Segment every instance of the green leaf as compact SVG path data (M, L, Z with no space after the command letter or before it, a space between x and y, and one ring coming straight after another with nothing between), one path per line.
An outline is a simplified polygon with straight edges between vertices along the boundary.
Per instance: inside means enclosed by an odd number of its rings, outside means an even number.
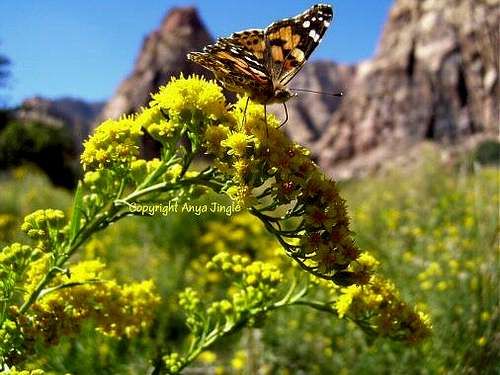
M72 242L77 235L80 229L80 225L81 221L83 206L83 190L82 185L80 180L78 186L76 190L74 201L71 221L70 228L70 238Z

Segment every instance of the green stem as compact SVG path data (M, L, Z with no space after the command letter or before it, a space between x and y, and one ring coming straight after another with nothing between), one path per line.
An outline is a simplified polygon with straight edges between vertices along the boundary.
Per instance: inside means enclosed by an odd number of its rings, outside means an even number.
M101 217L96 221L89 225L87 230L83 229L80 235L74 239L73 243L69 244L67 251L64 251L56 260L51 268L39 282L27 300L23 304L20 309L20 314L24 314L38 298L40 294L45 288L48 283L54 278L56 274L60 272L59 270L63 268L64 264L83 243L94 233L101 229L106 228L103 225L106 221L108 217L113 217L117 212L120 209L114 206L108 214Z
M322 302L311 301L303 300L300 300L289 303L287 306L298 305L302 305L310 307L316 310L331 313L338 315L337 314L336 309L332 308L330 304L326 304Z
M225 326L218 325L211 330L209 334L196 342L195 345L191 345L190 349L185 357L182 365L178 373L179 373L194 361L201 352L211 346L214 342L223 337L230 335L246 325L250 319L266 311L271 311L290 306L297 305L301 305L309 307L319 311L326 312L332 314L338 315L335 309L331 307L331 303L324 303L319 301L299 300L307 291L307 287L304 288L288 302L282 303L285 299L285 298L280 301L269 306L264 306L254 310L229 326L223 325Z

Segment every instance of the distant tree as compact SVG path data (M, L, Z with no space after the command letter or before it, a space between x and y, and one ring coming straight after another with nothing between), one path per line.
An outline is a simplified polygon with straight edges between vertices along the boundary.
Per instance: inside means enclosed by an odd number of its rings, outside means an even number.
M0 55L0 87L4 86L6 83L8 76L9 78L10 73L8 69L8 67L10 64L10 60L5 56L1 54Z
M8 120L4 127L0 127L0 170L8 169L22 164L27 162L38 165L49 177L54 184L68 188L74 188L77 176L74 167L71 163L72 143L71 139L66 128L56 128L42 123L30 122L22 122L18 120Z
M7 57L1 54L0 55L0 89L1 89L6 86L7 81L9 76L10 76L10 72L8 68L11 62L10 61ZM4 105L3 99L1 95L0 96L0 125L5 124L5 120L3 119L5 111L1 110Z
M10 60L5 56L4 55L0 54L0 87L5 86L5 85L10 74L9 70Z
M2 55L0 55L0 85L4 85L5 83L6 78L8 77L9 73L6 67L10 64L10 60L6 57Z

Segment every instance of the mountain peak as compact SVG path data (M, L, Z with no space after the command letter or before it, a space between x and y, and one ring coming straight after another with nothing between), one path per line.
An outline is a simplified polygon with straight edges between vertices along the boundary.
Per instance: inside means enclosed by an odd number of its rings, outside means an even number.
M150 33L144 41L131 74L121 83L116 92L106 105L98 119L100 121L110 118L117 118L124 114L129 114L138 110L150 100L150 94L157 91L158 87L167 83L171 76L178 76L181 72L186 75L193 74L204 75L208 72L198 65L187 60L186 56L189 52L202 49L205 45L210 44L213 40L199 16L197 10L193 7L175 7L170 10L157 30Z
M188 28L194 30L206 30L206 28L199 16L198 12L196 8L191 6L186 7L175 7L171 9L169 13L165 16L163 20L160 28L162 32L169 33L174 33L179 30L184 28Z

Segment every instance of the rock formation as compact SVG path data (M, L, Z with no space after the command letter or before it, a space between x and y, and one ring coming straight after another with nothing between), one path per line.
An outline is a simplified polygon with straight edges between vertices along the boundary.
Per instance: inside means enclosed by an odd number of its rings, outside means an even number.
M298 96L287 102L287 106L289 114L289 122L282 128L294 140L309 148L313 148L315 143L324 132L329 124L332 115L342 103L342 98L325 95L302 92L298 92ZM355 67L351 66L335 64L334 62L326 61L316 61L307 63L294 79L290 82L290 87L317 91L329 93L334 93L345 91L350 85L355 73ZM271 110L280 118L284 118L284 111L282 105L274 105Z
M150 100L150 94L156 91L158 87L168 82L170 76L177 76L182 72L186 74L196 73L201 74L207 73L202 67L187 60L186 56L188 52L200 49L213 41L199 17L196 10L192 7L179 7L171 10L164 19L159 29L147 36L143 44L142 49L136 62L132 73L122 83L115 94L106 105L98 120L116 118L124 114L135 112Z
M498 136L499 116L499 49L500 2L495 0L397 0L390 13L378 51L373 59L358 65L356 75L339 109L333 116L326 131L313 149L319 157L320 165L336 177L351 177L382 166L388 160L398 157L425 140L432 140L444 145L456 145L477 134Z
M102 111L104 104L99 102L91 103L82 100L71 98L49 99L38 97L35 97L24 100L20 108L16 110L14 115L21 120L38 122L44 124L60 127L66 127L72 139L75 146L75 155L78 155L82 150L82 143L87 137L98 114Z

